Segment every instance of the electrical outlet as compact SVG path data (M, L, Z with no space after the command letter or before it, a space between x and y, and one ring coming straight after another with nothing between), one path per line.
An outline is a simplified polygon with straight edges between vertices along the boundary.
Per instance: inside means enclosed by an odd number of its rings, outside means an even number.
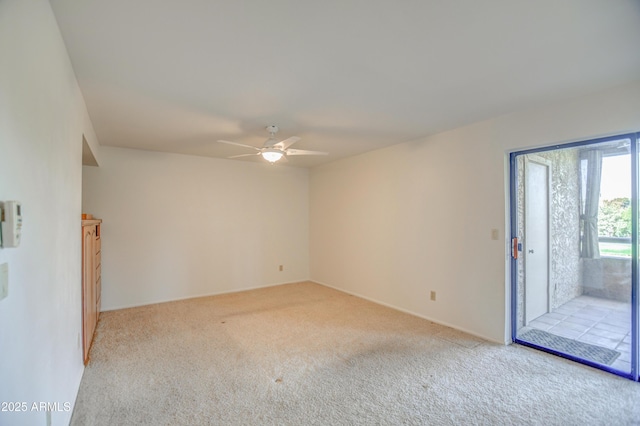
M431 291L430 294L430 300L432 301L436 301L436 293L435 291Z
M279 271L283 271L283 265L279 265Z

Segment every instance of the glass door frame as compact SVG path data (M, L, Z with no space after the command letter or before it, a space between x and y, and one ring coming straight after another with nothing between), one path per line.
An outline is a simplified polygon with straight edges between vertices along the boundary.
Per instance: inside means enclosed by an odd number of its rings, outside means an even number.
M639 372L640 356L639 352L640 338L638 263L638 204L639 200L638 193L639 189L638 180L638 145L640 141L640 132L636 133L628 133L576 142L511 152L509 156L510 192L510 246L511 310L511 332L512 342L527 346L612 373L636 381L640 381ZM586 146L621 139L630 139L631 169L631 202L632 212L631 241L632 251L631 274L631 371L627 373L578 357L541 346L517 338L518 298L518 252L519 248L514 242L518 235L517 193L518 183L517 157L523 155L568 148Z

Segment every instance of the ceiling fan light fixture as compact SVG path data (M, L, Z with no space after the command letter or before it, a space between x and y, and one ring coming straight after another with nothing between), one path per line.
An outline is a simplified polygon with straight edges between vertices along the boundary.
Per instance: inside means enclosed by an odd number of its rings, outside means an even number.
M266 149L261 152L262 157L266 160L272 163L276 162L282 158L283 154L283 152L279 150L275 149Z
M223 140L217 140L220 143L237 146L254 150L254 154L244 154L232 156L228 158L235 158L260 155L271 164L281 160L286 162L289 156L312 155L329 155L325 152L293 149L289 147L301 140L301 137L293 136L283 140L276 139L275 135L278 130L277 126L269 126L265 129L270 133L270 137L263 144L262 149L252 145Z

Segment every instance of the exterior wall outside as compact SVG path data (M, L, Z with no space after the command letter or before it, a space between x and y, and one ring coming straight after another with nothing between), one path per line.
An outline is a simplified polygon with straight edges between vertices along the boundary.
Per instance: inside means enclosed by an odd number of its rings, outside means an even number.
M631 258L615 257L602 257L599 259L585 259L584 278L584 294L591 296L631 303Z
M581 281L581 269L579 248L580 244L579 175L579 149L571 148L538 153L537 155L550 161L552 173L550 231L551 258L550 309L554 309L583 293L583 287Z
M524 237L525 196L524 185L525 180L524 163L524 156L517 156L517 168L518 172L517 179L518 184L517 191L517 232L518 240L522 241ZM524 319L525 311L524 307L525 283L524 257L522 252L520 252L517 261L517 327L518 329L524 326Z

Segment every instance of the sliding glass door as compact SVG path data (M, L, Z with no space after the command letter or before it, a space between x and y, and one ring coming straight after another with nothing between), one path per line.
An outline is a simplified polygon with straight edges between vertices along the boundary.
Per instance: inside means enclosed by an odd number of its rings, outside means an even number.
M637 227L638 218L637 155L638 133L515 153L511 154L512 308L512 328L514 341L627 377L638 381L638 273Z

